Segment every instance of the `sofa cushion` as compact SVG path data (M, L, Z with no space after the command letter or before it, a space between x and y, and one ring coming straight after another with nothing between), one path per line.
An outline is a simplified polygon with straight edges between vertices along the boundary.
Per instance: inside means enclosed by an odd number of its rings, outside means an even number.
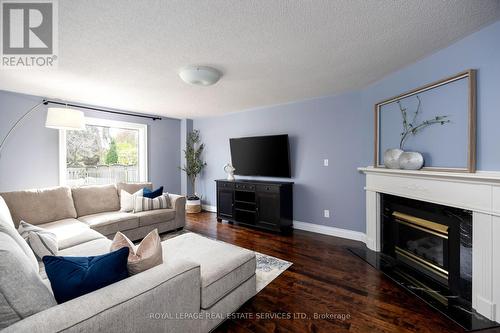
M114 251L125 246L129 248L129 254L127 267L130 274L133 275L145 271L163 263L161 240L157 229L152 230L137 246L121 232L117 232L112 242L110 250Z
M134 207L134 213L153 210L171 208L170 199L168 194L164 194L152 199L150 198L137 196L133 199L135 200Z
M112 211L116 211L120 209L120 203L117 190L115 185L100 185L96 186L85 186L71 189L76 211L78 217L104 212Z
M35 225L50 222L67 218L75 218L77 215L71 194L71 190L67 187L58 187L45 189L9 192L0 194L5 200L12 216L16 229L22 220Z
M40 262L44 256L49 255L57 255L58 247L57 236L53 233L47 230L37 226L32 225L21 220L18 231L23 238L28 244L37 258Z
M12 219L10 218L10 214L6 205L1 196L0 198L0 233L3 233L9 236L18 246L22 251L30 263L34 270L37 270L38 266L37 260L33 252L25 240L21 236L15 228Z
M121 194L121 190L125 190L127 192L131 194L136 192L144 188L150 189L150 191L153 187L153 184L150 182L129 183L123 183L123 182L117 184L117 193Z
M56 305L56 301L48 288L46 287L38 273L38 266L35 270L31 263L17 243L6 233L0 231L0 329L1 329L29 316L49 308Z
M77 219L89 225L93 229L99 232L104 235L113 235L119 231L131 229L139 227L139 218L134 214L123 212L117 211L109 212L94 214L80 217Z
M134 210L135 198L138 196L143 196L143 189L138 190L138 191L131 194L126 191L122 189L121 191L120 189L120 211L125 212L131 212Z
M101 238L92 240L85 242L66 248L62 250L58 251L58 255L63 256L95 256L108 253L111 245L111 240L101 235ZM45 269L43 262L39 262L39 273L45 285L47 285L51 291L50 283L46 274Z
M13 226L11 227L15 228L15 224L14 223L9 209L4 199L0 196L0 221L2 221L7 224Z
M175 218L176 213L174 209L157 209L159 210L146 211L135 213L134 214L139 220L139 225L144 226L151 225L163 222L169 221Z
M59 251L57 255L64 256L92 256L104 254L109 252L112 241L107 238L103 237L103 238L98 239L79 244Z
M200 264L201 268L201 308L206 309L210 307L255 274L256 266L255 252L226 243L209 239L205 237L192 233L187 233L162 242L163 248L163 256L165 261L182 259L194 262Z
M144 188L143 191L143 196L147 198L153 199L162 195L163 193L163 186L162 186L155 190L151 190L147 188Z
M58 242L59 251L60 250L93 240L106 238L101 234L91 229L87 224L82 222L75 219L66 219L57 221L40 225L38 226L45 229L55 234Z
M74 257L52 256L44 256L43 261L55 298L59 304L63 303L115 283L128 277L127 264L127 260L129 253L129 248L125 247L113 252L97 256L78 256Z

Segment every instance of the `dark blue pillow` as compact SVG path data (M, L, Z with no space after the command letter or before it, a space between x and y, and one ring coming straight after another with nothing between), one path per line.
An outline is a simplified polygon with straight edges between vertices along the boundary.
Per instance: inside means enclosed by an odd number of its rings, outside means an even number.
M79 257L44 256L42 260L56 300L59 304L70 300L117 282L128 277L127 262L129 251L127 246L113 252L99 256Z
M163 186L161 186L161 187L153 191L147 188L144 188L143 191L143 196L147 198L151 198L152 199L161 196L163 193Z

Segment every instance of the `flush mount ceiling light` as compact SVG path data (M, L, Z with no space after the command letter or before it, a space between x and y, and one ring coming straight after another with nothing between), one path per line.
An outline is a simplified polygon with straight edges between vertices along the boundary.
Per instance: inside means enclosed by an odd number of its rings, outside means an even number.
M216 69L211 67L203 66L189 66L180 70L179 75L181 79L185 82L189 84L195 85L208 86L215 84L219 80L222 75L222 73Z

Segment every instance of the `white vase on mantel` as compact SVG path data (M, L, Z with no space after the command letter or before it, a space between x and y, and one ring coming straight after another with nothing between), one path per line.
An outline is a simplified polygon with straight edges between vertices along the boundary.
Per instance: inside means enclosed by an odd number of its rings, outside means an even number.
M422 168L424 164L424 159L422 154L418 152L404 152L400 155L399 160L399 165L401 169L408 170L418 170Z
M384 157L383 161L385 166L390 169L400 169L399 159L401 155L404 151L400 149L396 148L390 148L392 149L387 149L384 153L383 157Z

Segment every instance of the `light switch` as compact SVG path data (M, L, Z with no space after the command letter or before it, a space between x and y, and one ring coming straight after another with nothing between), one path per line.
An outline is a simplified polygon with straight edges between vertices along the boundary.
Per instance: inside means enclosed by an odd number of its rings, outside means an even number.
M324 210L324 216L325 218L329 218L330 216L330 211L328 210Z
M324 166L328 166L329 164L329 160L328 159L324 159L323 164Z

